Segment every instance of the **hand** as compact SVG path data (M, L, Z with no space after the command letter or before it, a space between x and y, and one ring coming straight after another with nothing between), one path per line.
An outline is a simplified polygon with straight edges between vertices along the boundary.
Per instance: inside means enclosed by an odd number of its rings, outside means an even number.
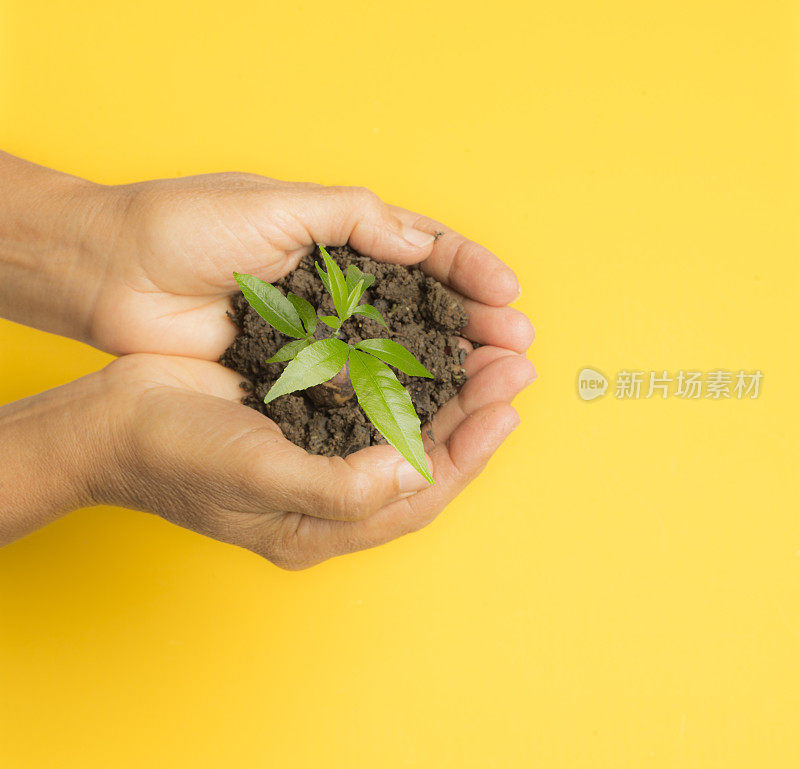
M0 316L84 341L112 353L155 352L216 360L237 333L226 314L230 295L238 291L232 272L249 272L271 282L284 275L320 242L331 246L349 243L357 250L376 259L406 264L421 263L422 269L461 295L470 320L463 334L474 341L524 352L535 336L527 317L505 305L519 297L519 283L511 270L486 249L432 220L383 203L370 191L359 188L286 183L251 174L228 173L108 187L46 169L0 152Z
M426 440L426 449L436 481L432 487L390 446L373 446L342 459L311 455L287 441L273 422L240 403L240 376L212 361L143 354L120 357L100 372L44 394L0 409L0 432L16 455L0 463L0 543L10 541L72 508L92 504L115 504L159 514L169 521L211 537L253 550L283 568L300 569L341 554L377 545L426 525L475 477L519 420L509 401L535 376L531 364L523 357L498 348L482 347L469 354L465 366L469 379L459 394L437 413L433 427L437 443Z
M224 174L106 188L0 155L0 186L15 193L0 200L0 314L119 353L149 352L163 355L129 355L111 364L104 372L0 410L0 438L5 439L0 474L0 542L15 538L65 511L93 503L120 504L159 513L167 519L222 540L248 547L289 568L310 565L333 555L375 545L426 524L476 475L518 420L510 399L534 377L532 366L520 355L533 341L533 329L523 314L505 306L519 295L515 275L491 253L434 221L384 203L364 189L284 183L246 174ZM246 271L272 281L291 270L316 242L351 245L364 254L399 263L416 264L460 294L471 319L463 335L484 345L467 357L468 384L434 418L436 445L424 439L437 484L429 488L389 446L374 446L343 459L311 456L286 441L271 421L239 403L238 375L214 363L237 333L225 314L235 286L232 271ZM164 352L197 358L170 358Z
M93 344L114 353L155 352L216 360L237 334L226 314L230 295L237 290L232 272L249 272L271 282L290 272L317 242L338 246L348 242L357 250L378 260L407 264L422 262L423 269L461 294L471 320L463 335L479 342L525 351L534 337L530 324L521 313L503 306L518 297L519 286L512 271L488 251L438 223L405 210L383 204L377 196L365 189L282 182L250 174L226 173L106 188L112 220L97 231L113 234L107 245L94 244L94 251L105 251L102 283L96 294L89 337Z

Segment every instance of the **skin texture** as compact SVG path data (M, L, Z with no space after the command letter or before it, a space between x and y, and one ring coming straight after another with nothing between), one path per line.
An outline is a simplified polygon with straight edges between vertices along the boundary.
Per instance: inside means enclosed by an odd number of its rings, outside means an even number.
M505 305L517 298L520 288L512 271L487 250L430 219L384 203L367 189L287 183L249 174L229 173L112 187L97 185L0 154L0 315L81 340L121 356L103 370L55 390L0 408L0 543L9 542L80 506L114 504L155 513L177 524L219 540L248 548L284 568L304 568L333 556L373 546L418 529L432 520L480 471L518 421L511 399L536 377L532 366L522 354L533 341L533 329L523 314ZM434 421L435 446L426 436L426 449L436 482L431 488L390 446L373 446L343 459L312 456L285 440L273 421L240 404L240 376L214 362L237 332L224 313L236 287L232 271L249 272L271 282L290 271L318 243L350 245L377 260L416 264L463 296L471 320L463 335L485 345L470 353L465 364L469 380L460 393L440 410Z

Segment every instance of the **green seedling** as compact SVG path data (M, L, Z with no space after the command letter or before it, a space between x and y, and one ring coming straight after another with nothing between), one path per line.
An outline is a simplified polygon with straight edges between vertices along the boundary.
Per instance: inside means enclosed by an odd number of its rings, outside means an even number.
M318 320L317 311L307 300L290 292L287 297L274 286L252 275L233 273L249 305L270 325L293 340L281 347L267 363L289 362L263 401L267 403L283 395L327 382L346 368L359 404L374 426L429 483L434 483L423 450L420 422L409 394L389 366L394 367L408 375L432 378L432 374L404 347L391 339L382 338L366 339L353 346L338 338L344 323L355 315L365 316L388 328L383 318L374 306L360 303L365 292L375 280L374 276L360 271L356 266L350 264L345 275L323 246L319 246L325 266L316 265L320 279L333 300L336 314L318 318L334 332L330 337L314 342Z

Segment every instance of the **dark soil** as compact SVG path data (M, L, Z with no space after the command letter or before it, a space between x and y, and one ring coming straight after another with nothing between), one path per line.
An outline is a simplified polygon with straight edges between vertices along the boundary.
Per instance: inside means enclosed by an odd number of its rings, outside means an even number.
M355 315L343 325L341 338L352 345L365 338L390 337L413 353L433 375L434 379L411 377L395 370L399 379L407 388L423 425L455 394L465 380L463 365L465 353L458 345L457 335L469 319L460 302L437 281L427 276L418 268L379 263L346 247L328 249L330 254L343 270L353 262L365 273L375 274L376 279L361 301L375 306L387 322L390 332L370 319ZM320 385L313 394L305 391L283 396L266 405L262 401L286 363L263 363L290 339L267 324L239 293L233 297L231 317L242 330L219 361L246 377L244 403L266 415L278 424L286 438L312 453L345 456L369 445L386 442L367 419L353 396L341 403L336 402L349 394L344 385L337 398L320 397ZM286 293L290 291L309 300L321 315L335 313L332 301L316 273L313 261L322 259L318 255L305 257L296 270L274 284ZM320 321L315 336L320 340L333 332Z

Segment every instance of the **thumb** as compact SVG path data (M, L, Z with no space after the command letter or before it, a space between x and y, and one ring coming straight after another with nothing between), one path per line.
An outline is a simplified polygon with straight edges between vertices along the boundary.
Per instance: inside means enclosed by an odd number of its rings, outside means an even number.
M377 260L411 265L430 256L434 240L434 235L415 229L411 224L411 217L404 219L385 204L375 193L363 187L323 186L310 186L296 193L291 213L300 220L313 241L327 245L343 245L349 242L356 250Z
M272 501L277 491L281 509L314 517L336 520L360 520L368 517L385 505L427 488L429 484L393 447L385 445L371 446L351 454L347 458L312 455L287 442L281 442L280 450L261 455L255 474L257 485L267 491Z

